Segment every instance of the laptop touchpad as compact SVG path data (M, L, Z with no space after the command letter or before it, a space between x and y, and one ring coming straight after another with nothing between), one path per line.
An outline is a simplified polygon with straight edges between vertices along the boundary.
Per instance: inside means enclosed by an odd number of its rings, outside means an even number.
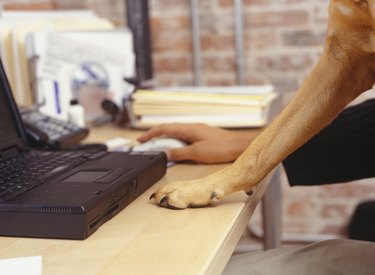
M82 170L75 173L64 179L63 182L90 182L105 183L109 183L120 177L122 175L132 169L126 169L126 170L118 168L117 169L113 169L93 170Z
M66 178L62 181L67 182L93 182L98 179L108 174L110 172L106 171L79 171L75 173L67 178Z

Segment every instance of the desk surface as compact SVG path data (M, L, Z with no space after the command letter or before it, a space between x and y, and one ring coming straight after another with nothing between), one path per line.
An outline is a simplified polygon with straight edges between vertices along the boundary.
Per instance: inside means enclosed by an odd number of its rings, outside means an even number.
M226 165L194 165L180 164L168 169L166 176L149 189L141 196L112 219L100 227L98 231L84 241L0 237L0 259L5 258L42 255L43 259L43 274L164 274L220 274L228 261L253 211L264 193L271 176L266 178L252 197L248 198L244 193L237 193L227 197L222 201L211 207L198 209L172 210L159 207L147 199L151 194L167 182L184 179L190 179L206 175ZM119 136L132 138L140 133L131 132L106 127L94 130L87 140L92 141L98 141Z

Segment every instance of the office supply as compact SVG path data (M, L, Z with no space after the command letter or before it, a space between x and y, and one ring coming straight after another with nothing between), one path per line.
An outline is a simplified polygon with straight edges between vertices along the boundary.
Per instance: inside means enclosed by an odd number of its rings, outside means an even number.
M74 123L50 117L43 114L31 108L21 107L19 109L25 129L27 144L33 148L54 150L67 148L78 143L87 136L89 132L88 128L82 127Z
M36 32L28 34L26 42L28 60L37 60L34 64L35 88L35 97L40 111L46 114L66 120L71 99L77 99L85 110L85 119L87 124L93 124L109 117L102 109L101 104L104 100L112 100L117 106L122 106L123 99L128 95L127 86L124 82L124 77L134 77L135 71L135 56L133 51L132 36L131 32L125 28L108 31L82 31ZM50 90L55 88L55 82L60 92L59 100ZM56 101L60 101L61 109L56 108Z
M14 90L15 98L18 104L26 105L30 105L33 101L31 90L30 75L27 57L26 58L25 45L26 37L31 33L38 31L81 30L106 30L113 29L113 24L109 21L99 17L90 11L72 11L67 10L63 11L28 11L16 12L2 11L0 18L0 44L1 42L0 54L3 60L5 69L9 76L12 89Z
M166 170L166 157L164 153L129 153L93 151L88 150L76 151L39 151L26 147L25 131L3 68L0 62L0 202L0 235L11 236L84 239L91 235L103 224L117 214L163 176Z
M84 127L85 125L85 112L83 107L79 104L78 100L73 99L71 102L70 106L68 110L68 121L73 123L81 127Z
M273 116L271 111L277 109L274 105L279 103L277 93L274 92L272 85L263 85L261 86L213 87L183 87L163 89L147 90L140 89L132 94L132 100L131 111L135 120L135 127L146 128L162 123L195 123L199 122L221 127L233 128L250 127L259 127L264 126L269 123Z
M139 144L133 146L132 151L140 151L138 152L147 151L165 151L170 149L174 149L181 148L188 145L187 144L181 140L173 138L154 138L150 140L143 143Z
M42 275L42 257L40 256L31 256L29 257L24 257L4 259L0 259L0 274L5 275Z

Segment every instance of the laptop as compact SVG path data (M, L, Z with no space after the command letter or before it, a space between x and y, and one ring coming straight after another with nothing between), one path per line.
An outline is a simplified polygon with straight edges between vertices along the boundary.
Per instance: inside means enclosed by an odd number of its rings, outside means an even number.
M163 176L166 171L166 155L161 152L122 152L66 151L40 151L29 148L25 142L25 131L3 67L0 60L0 235L7 236L56 238L73 239L85 239L95 232L99 227L118 213Z

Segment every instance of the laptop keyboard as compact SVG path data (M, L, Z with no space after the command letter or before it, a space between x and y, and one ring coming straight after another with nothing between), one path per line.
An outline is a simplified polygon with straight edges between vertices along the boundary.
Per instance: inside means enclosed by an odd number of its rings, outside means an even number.
M64 172L85 162L88 160L95 160L105 156L108 152L74 151L66 151L62 152L54 151L28 151L6 160L0 161L0 203L7 201L59 175Z

